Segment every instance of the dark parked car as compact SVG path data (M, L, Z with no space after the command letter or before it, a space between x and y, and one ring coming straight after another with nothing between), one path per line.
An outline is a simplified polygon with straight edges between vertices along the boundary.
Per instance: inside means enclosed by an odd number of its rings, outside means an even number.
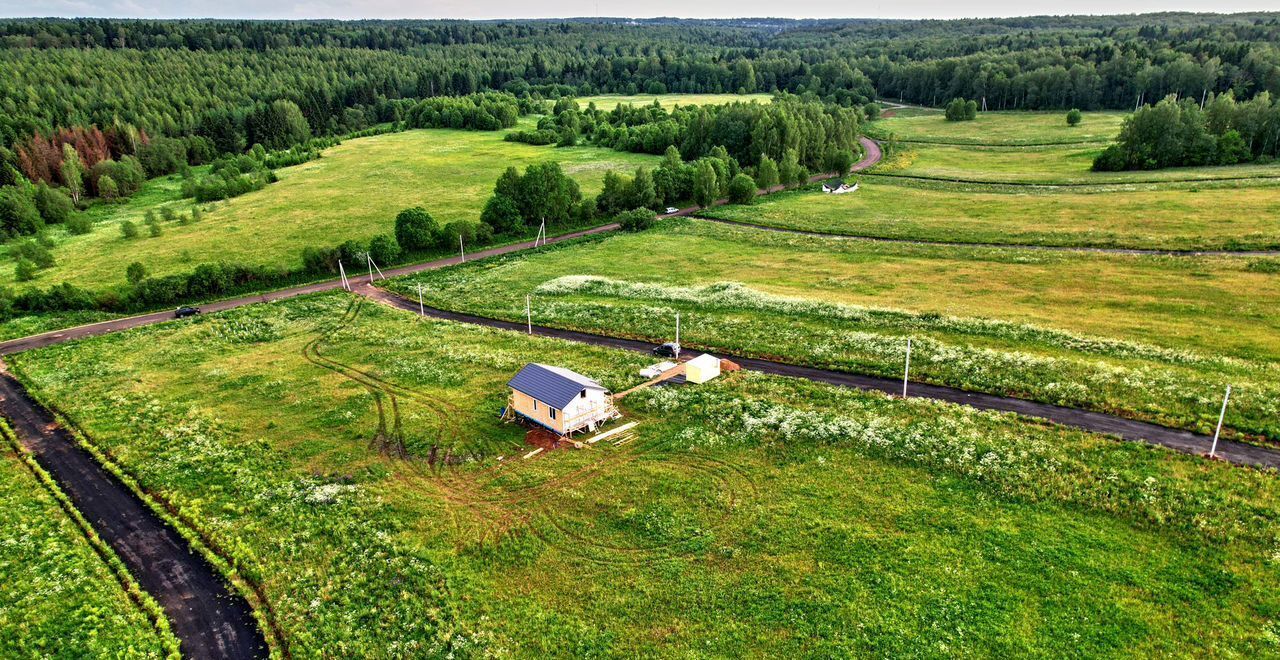
M184 306L177 309L174 314L175 318L184 318L194 316L199 314L202 312L198 307Z
M668 342L655 347L652 351L655 356L674 358L678 358L680 349L679 344L672 342Z

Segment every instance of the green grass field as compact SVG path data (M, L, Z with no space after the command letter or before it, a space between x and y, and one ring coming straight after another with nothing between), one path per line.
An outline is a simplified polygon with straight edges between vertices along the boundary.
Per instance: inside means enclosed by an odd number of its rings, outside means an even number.
M1226 258L1145 257L897 245L780 234L687 220L644 234L614 236L393 280L391 287L404 293L423 282L429 304L515 320L524 319L524 294L534 294L533 322L658 341L671 338L675 311L683 311L682 340L693 346L894 377L900 376L907 337L914 337L913 374L928 381L1122 414L1201 431L1211 430L1222 386L1233 382L1238 392L1227 426L1280 440L1275 364L1280 357L1280 277L1251 270L1244 260Z
M772 98L772 94L758 93L754 94L675 94L653 95L644 94L636 95L603 95L583 97L576 99L583 107L592 102L601 110L611 110L619 104L629 104L637 106L650 105L656 100L663 107L669 110L676 105L684 106L703 105L718 105L741 101L746 102L754 101L767 104Z
M1119 133L1127 113L1115 112L1085 112L1083 121L1075 127L1068 126L1065 120L1065 112L1024 112L1020 111L979 113L975 120L952 122L945 119L941 111L928 113L896 111L893 115L874 122L869 130L876 136L893 136L902 141L974 145L1026 145L1104 143L1112 141Z
M855 194L825 195L814 188L761 198L752 206L722 206L702 211L701 215L780 228L871 237L946 242L1169 249L1174 250L1235 249L1272 249L1280 247L1280 225L1273 220L1280 214L1280 186L1264 186L1095 192L1026 190L1005 192L916 183L884 177L865 177Z
M27 353L13 360L37 396L57 403L141 482L230 549L243 575L261 584L293 655L566 656L1169 655L1264 655L1274 652L1280 576L1274 569L1278 489L1268 474L965 409L742 373L709 386L645 391L621 402L628 418L640 424L632 443L550 452L525 461L518 429L496 420L506 378L528 360L562 364L602 378L614 390L632 383L644 356L426 320L334 293L155 326ZM408 460L384 455L378 409L399 411ZM433 446L463 460L432 468L425 459Z
M1094 157L1102 150L1100 146L1019 147L1015 148L913 144L900 147L905 153L898 158L872 169L872 173L918 177L951 181L969 181L1000 184L1083 185L1106 186L1124 184L1225 180L1232 179L1280 179L1280 163L1206 167L1170 168L1150 171L1090 172Z
M0 610L0 657L115 657L162 658L178 644L167 632L160 632L140 606L133 601L116 575L87 539L84 533L13 449L7 438L0 438L0 511L4 511L4 522L0 527Z
M476 221L499 175L509 165L520 167L546 160L555 160L581 184L585 195L596 193L608 168L630 171L657 158L590 147L552 148L502 141L503 132L476 132L426 129L354 139L326 151L324 158L279 171L280 181L264 189L217 204L200 223L184 226L166 222L162 237L152 238L123 239L118 224L128 217L137 222L151 203L165 199L166 190L175 197L177 183L164 179L149 184L148 194L98 223L91 235L62 237L53 252L58 264L41 272L30 285L44 287L64 281L95 290L123 283L125 266L139 260L155 276L188 271L200 263L219 261L297 267L303 247L332 246L349 239L363 240L393 230L395 213L410 206L423 205L442 223L458 220ZM13 261L0 261L0 284L13 285Z

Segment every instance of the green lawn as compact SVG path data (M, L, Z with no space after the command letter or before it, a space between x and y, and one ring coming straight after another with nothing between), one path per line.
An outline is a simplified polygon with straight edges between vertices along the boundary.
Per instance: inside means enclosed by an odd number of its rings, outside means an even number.
M1280 440L1276 363L1280 356L1280 276L1251 270L1244 259L1225 258L1143 257L897 245L778 234L696 221L674 221L648 233L614 236L392 280L391 287L404 293L423 282L429 304L515 320L524 319L524 295L533 293L533 321L656 341L670 339L675 311L683 311L682 339L691 346L899 377L907 338L914 337L913 374L930 381L1120 414L1210 432L1224 384L1233 383L1237 393L1227 427Z
M966 409L740 373L707 387L651 390L622 401L627 418L640 423L633 441L521 458L520 431L495 419L506 379L527 360L579 368L617 389L632 383L644 356L414 318L337 292L131 331L23 354L14 360L35 392L70 413L96 443L232 553L245 576L261 584L293 656L634 656L1125 655L1265 655L1274 652L1280 576L1274 569L1278 486L1268 474ZM377 410L399 415L408 460L384 455ZM455 457L444 465L428 466L432 446Z
M652 95L645 94L635 95L602 95L576 98L580 105L585 108L588 103L594 102L599 109L611 110L619 104L651 105L656 99L661 106L669 110L675 106L718 105L741 101L745 102L756 101L762 103L770 103L773 95L765 93L751 94L674 94Z
M720 206L701 212L706 216L782 228L872 237L947 242L1173 249L1178 250L1225 249L1273 249L1280 246L1280 186L1225 187L1200 189L1116 191L1104 193L1063 190L986 191L915 183L882 177L865 177L856 193L830 196L811 189L766 197L749 206Z
M93 290L123 284L126 265L139 260L155 276L188 271L201 262L226 261L257 265L298 266L304 246L332 246L349 239L364 239L393 230L395 213L410 206L424 205L442 224L456 220L476 221L502 169L553 159L582 184L584 195L597 193L606 169L628 170L657 161L655 157L589 147L559 148L534 146L502 141L503 132L476 132L427 129L350 140L325 152L324 158L279 171L279 183L216 205L200 223L186 226L167 222L162 237L152 238L123 239L118 224L127 218L139 220L147 207L145 200L163 201L166 190L175 195L176 181L162 180L149 184L148 194L100 221L90 235L61 237L53 252L58 265L43 271L30 285L45 287L65 281ZM0 260L0 285L13 284L12 260Z
M1127 113L1117 112L1085 112L1083 121L1075 127L1067 126L1064 112L1030 112L1016 111L979 113L977 119L970 121L947 121L941 112L927 113L909 113L898 111L892 116L874 122L869 130L876 135L886 137L891 135L903 141L951 144L1020 145L1100 143L1111 142L1119 133Z
M1090 172L1094 157L1101 151L1101 146L1008 147L984 147L914 144L899 147L906 152L873 169L872 173L902 176L922 177L950 181L968 181L999 184L1035 184L1106 185L1216 180L1252 178L1280 179L1280 163L1206 167L1171 168L1150 171Z
M103 558L98 555L83 532L13 449L7 438L0 438L0 510L5 514L0 529L0 656L9 658L32 657L66 658L85 657L164 657L170 649L176 649L177 641L167 632L161 632L130 595Z

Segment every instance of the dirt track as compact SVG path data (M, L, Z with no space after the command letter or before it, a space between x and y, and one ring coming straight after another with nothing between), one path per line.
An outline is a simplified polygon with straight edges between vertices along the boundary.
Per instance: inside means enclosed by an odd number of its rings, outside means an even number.
M997 395L967 391L951 387L912 382L909 389L910 396L966 405L979 409L1010 412L1092 432L1113 435L1124 440L1162 446L1189 454L1206 454L1211 442L1209 437L1191 432L1123 418L1103 413L1081 410ZM800 378L845 387L893 393L901 392L902 380L789 364L717 352L718 357L730 359L746 369L772 374ZM1257 467L1280 468L1280 451L1228 440L1220 440L1216 456L1231 463ZM601 346L644 352L652 350L653 343L534 325L534 334ZM426 307L426 315L436 318L522 332L527 332L527 324ZM419 309L417 302L384 290L362 285L356 292L388 305L416 313Z
M51 475L98 534L123 561L139 584L162 606L186 658L258 658L267 656L267 647L245 600L230 590L217 571L191 549L188 543L78 445L68 432L56 424L53 414L33 400L12 376L0 372L0 412L8 419L23 445Z

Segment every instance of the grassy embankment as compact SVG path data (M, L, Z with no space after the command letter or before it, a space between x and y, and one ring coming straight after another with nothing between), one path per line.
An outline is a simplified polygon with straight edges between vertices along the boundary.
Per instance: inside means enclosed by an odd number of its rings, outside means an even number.
M685 219L639 235L619 235L393 280L390 288L404 293L423 282L428 304L514 320L524 319L524 295L532 292L534 322L658 341L671 338L675 310L683 311L682 340L698 347L894 377L900 376L907 337L914 337L913 376L927 381L1105 411L1201 431L1211 430L1223 386L1232 382L1237 391L1227 423L1230 428L1279 439L1276 368L1280 353L1280 281L1274 273L1254 272L1246 259L1224 258L1143 257L884 244L770 233Z
M86 536L86 530L73 520L38 475L15 450L4 428L0 440L0 511L5 512L0 531L0 617L0 657L119 657L160 658L177 649L177 640L167 631L161 631L139 603L145 601L158 612L159 608L139 590L131 597L119 576L127 575L122 564L113 569ZM101 552L110 553L109 547L99 541Z
M632 383L644 356L434 321L367 303L354 314L349 295L328 294L120 333L24 354L15 360L37 395L60 405L151 492L170 502L233 553L244 574L262 583L294 655L394 652L409 655L557 654L870 655L914 652L1055 655L1265 654L1275 650L1278 573L1274 570L1278 488L1272 475L970 410L741 373L705 388L653 391L623 401L628 417L641 423L635 441L520 459L519 431L496 420L505 381L526 360L551 361L598 377L615 390ZM377 452L378 405L390 416L394 395L410 460ZM424 460L433 444L472 459L434 470ZM793 263L812 256L783 253Z

